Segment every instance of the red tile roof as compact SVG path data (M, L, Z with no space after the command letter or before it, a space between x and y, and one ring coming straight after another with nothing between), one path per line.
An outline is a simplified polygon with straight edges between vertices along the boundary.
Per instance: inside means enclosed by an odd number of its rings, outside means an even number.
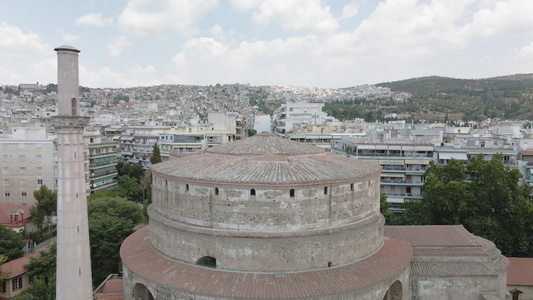
M462 225L426 225L422 226L385 226L385 235L401 240L406 242L414 247L481 247L481 245L472 234L467 231Z
M533 258L515 258L509 257L510 265L507 271L507 285L516 285L533 286Z
M383 247L373 255L362 260L346 265L317 270L289 273L253 273L210 269L183 263L166 258L157 252L151 247L149 237L149 225L127 237L122 246L120 252L123 263L131 272L139 276L158 283L171 289L184 291L192 295L218 296L224 298L267 299L278 298L298 298L305 299L328 295L337 295L369 287L377 283L391 279L403 272L408 267L413 255L412 247L398 239L386 238Z
M96 300L124 300L123 289L123 278L118 278L115 274L113 276L107 279L103 284L95 293L93 299Z
M1 268L4 273L5 271L9 272L9 275L7 279L10 279L19 276L23 274L27 271L24 267L24 265L26 265L30 263L30 257L36 258L41 255L40 254L39 252L36 252L11 261L0 265L0 270Z
M24 220L28 220L31 216L30 211L31 206L27 205L6 204L2 203L1 205L0 203L0 224L4 225L5 226L10 224L11 222L11 213L9 213L13 210L19 210L19 209L23 210L24 216Z

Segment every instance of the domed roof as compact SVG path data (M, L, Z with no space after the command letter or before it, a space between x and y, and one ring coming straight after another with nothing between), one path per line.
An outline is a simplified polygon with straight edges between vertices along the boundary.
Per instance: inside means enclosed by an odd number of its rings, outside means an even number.
M295 142L267 133L263 133L252 137L210 148L206 151L157 164L152 166L153 172L181 179L198 181L243 184L289 185L352 180L379 172L381 168L377 163L366 162L327 152L316 146Z

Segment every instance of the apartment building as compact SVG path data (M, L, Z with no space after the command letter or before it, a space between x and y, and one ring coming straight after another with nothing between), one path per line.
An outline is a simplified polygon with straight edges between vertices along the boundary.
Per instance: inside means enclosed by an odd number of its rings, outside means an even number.
M421 199L425 180L424 173L431 160L432 162L434 155L434 145L427 143L420 144L414 143L372 143L360 141L356 139L346 138L332 142L332 152L350 156L357 159L376 162L382 166L381 181L381 191L387 195L387 201L392 204L389 209L396 213L400 213L404 202L410 199Z
M324 105L323 103L312 103L300 102L298 103L289 103L283 104L273 114L271 123L272 127L272 132L284 135L284 134L297 132L302 129L307 128L307 126L313 126L323 124L323 116L322 109Z
M33 192L44 185L51 189L55 188L54 173L54 147L53 138L48 136L45 127L41 127L40 124L9 124L10 133L0 135L0 154L2 161L2 170L0 173L0 203L16 204L23 205L34 205L36 201L33 196Z
M119 140L120 144L122 160L126 163L139 163L143 169L148 169L151 165L150 161L153 151L153 145L157 142L159 142L160 134L163 134L172 127L168 126L128 126Z
M116 167L118 162L117 157L117 150L119 146L118 141L108 140L103 139L99 129L89 127L84 130L84 139L86 147L86 168L86 182L89 186L88 189L90 193L92 193L98 190L111 188L118 185L118 173Z

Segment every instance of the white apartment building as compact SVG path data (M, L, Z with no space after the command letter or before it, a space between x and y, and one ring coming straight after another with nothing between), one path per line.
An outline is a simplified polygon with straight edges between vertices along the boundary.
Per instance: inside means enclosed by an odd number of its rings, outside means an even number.
M323 116L322 109L324 105L323 103L312 103L300 102L298 103L287 103L283 105L275 111L272 117L272 132L279 134L295 133L302 129L307 128L307 126L312 126L321 125L323 122Z
M47 136L46 129L38 124L13 124L9 126L12 133L0 135L0 153L2 169L0 173L0 203L28 205L34 205L36 201L33 196L33 192L41 187L41 185L45 185L50 189L55 189L54 172L54 144L53 139Z
M110 188L118 185L118 173L116 167L118 162L117 157L119 142L111 140L112 141L103 140L100 131L95 128L86 128L84 132L84 139L86 148L85 152L86 158L85 162L86 178L86 183L88 183L88 190L92 193L98 190Z

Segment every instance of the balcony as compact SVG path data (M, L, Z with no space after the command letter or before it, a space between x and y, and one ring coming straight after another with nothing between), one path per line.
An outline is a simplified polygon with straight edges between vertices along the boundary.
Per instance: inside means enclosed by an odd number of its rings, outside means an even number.
M419 180L418 181L401 179L383 179L382 177L381 182L381 184L388 185L406 185L423 186L424 184L425 183Z
M103 173L91 175L88 177L91 179L96 179L112 175L114 175L118 174L118 171L114 170L114 171L103 172Z
M106 142L96 143L89 143L88 146L90 148L94 148L110 146L118 146L119 144L118 142L114 141L110 142Z
M108 182L102 183L94 183L92 187L91 186L91 191L94 191L108 187L113 186L118 184L118 180L113 180Z
M393 197L410 198L417 199L422 199L422 195L421 194L403 193L390 193L385 192L388 198L389 196Z
M117 152L115 151L110 151L112 152L99 153L89 154L90 159L91 158L102 157L113 155L115 155L116 157Z
M406 172L404 171L412 172L416 172L422 174L425 172L426 168L416 167L399 166L391 165L383 165L383 170L390 171L395 171Z
M98 163L89 164L89 168L98 168L106 166L113 166L117 165L118 161L119 160L112 160L110 161L109 161Z

